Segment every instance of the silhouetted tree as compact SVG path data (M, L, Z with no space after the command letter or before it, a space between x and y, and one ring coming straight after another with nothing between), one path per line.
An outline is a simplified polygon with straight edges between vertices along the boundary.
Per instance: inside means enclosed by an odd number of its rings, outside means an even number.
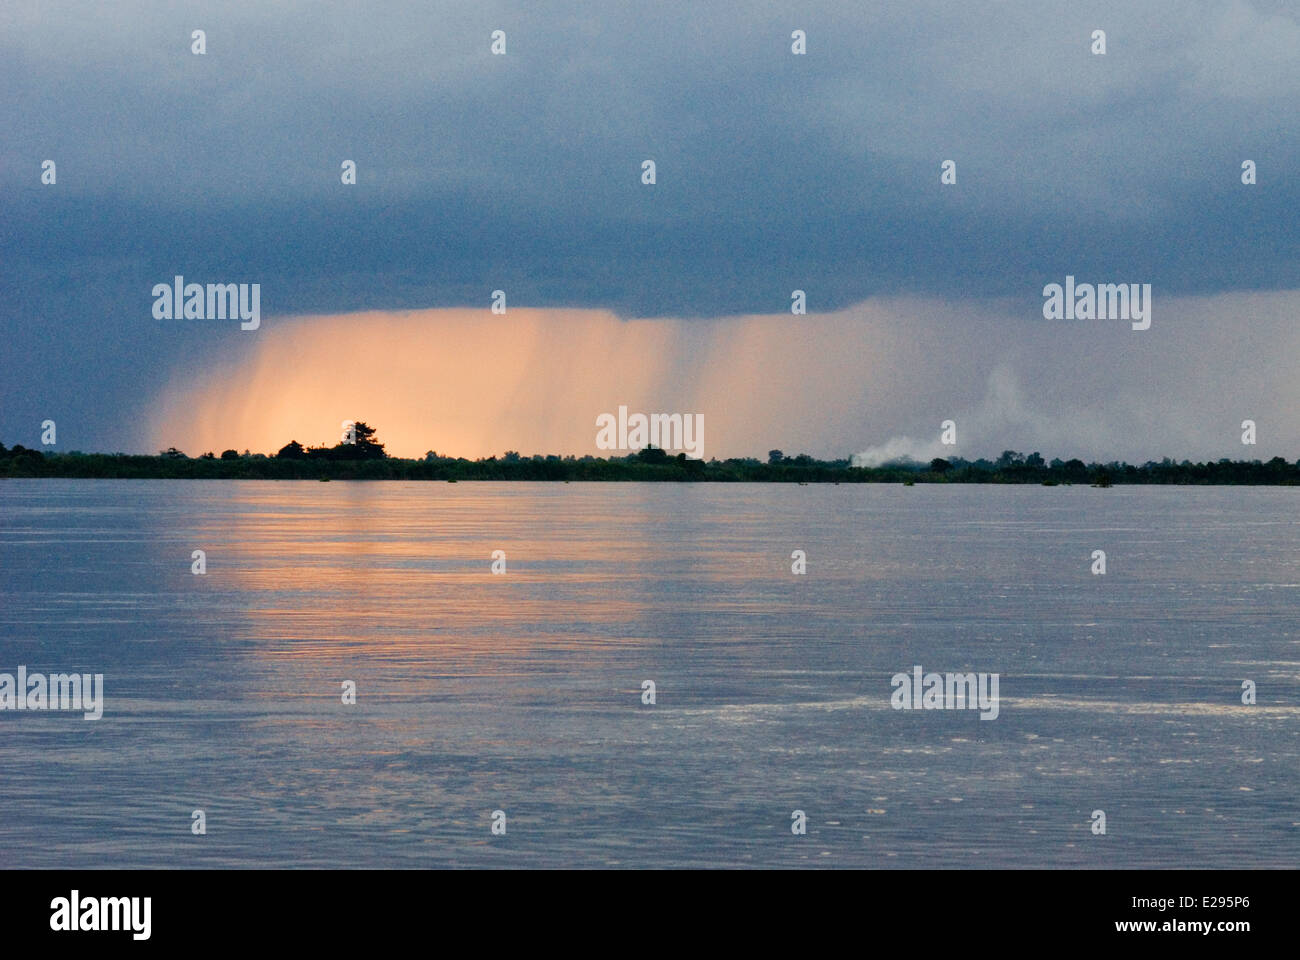
M376 429L361 421L355 421L353 428L354 442L340 442L332 447L311 447L306 449L305 453L308 458L315 459L342 460L359 460L382 459L387 457L384 445L376 440Z
M997 468L1001 469L1020 465L1024 463L1024 458L1023 454L1010 450L1005 450L998 459L995 464Z
M306 452L301 444L299 444L296 440L292 440L280 449L275 455L278 459L305 459Z
M388 457L383 444L376 440L376 429L359 420L355 424L355 433L356 441L353 445L356 449L359 459L382 459Z

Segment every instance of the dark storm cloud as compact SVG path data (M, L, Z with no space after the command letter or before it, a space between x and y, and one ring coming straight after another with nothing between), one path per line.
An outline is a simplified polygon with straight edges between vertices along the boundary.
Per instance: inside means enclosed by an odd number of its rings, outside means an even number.
M183 328L151 319L149 289L179 273L197 280L262 282L264 315L486 304L492 288L508 289L512 305L607 307L627 316L712 316L787 310L791 288L807 289L812 311L837 309L877 293L1009 298L1036 312L1042 285L1069 274L1152 283L1163 295L1300 287L1297 162L1300 29L1294 7L1281 3L899 3L895 4L386 4L376 8L337 4L9 4L0 36L0 82L6 91L0 147L4 360L0 438L19 438L53 407L71 412L68 446L132 442L122 411L215 352L241 348L238 329ZM957 161L957 186L939 185L940 161ZM1241 160L1259 164L1259 185L1240 185ZM808 31L808 55L790 55L792 29ZM1107 56L1089 54L1091 30L1107 30ZM507 31L508 55L490 56L489 33ZM358 185L339 184L341 160L358 162ZM58 185L38 183L43 159L58 162ZM207 55L190 54L190 31L206 30ZM658 184L640 184L640 162L656 160Z

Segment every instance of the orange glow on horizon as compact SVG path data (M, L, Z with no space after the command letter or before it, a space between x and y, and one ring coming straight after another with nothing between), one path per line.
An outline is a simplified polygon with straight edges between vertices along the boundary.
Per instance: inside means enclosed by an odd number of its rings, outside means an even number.
M390 455L419 458L428 450L473 459L515 450L523 454L604 454L595 447L596 417L626 404L631 412L704 413L704 457L764 456L770 447L791 436L815 439L823 430L827 404L860 404L862 359L871 331L860 315L739 317L720 320L622 320L606 311L510 308L504 317L482 309L443 309L267 319L248 359L228 363L193 382L173 384L163 395L152 429L155 447L177 446L192 455L231 448L271 454L293 439L307 446L338 442L342 420L361 420L376 428Z

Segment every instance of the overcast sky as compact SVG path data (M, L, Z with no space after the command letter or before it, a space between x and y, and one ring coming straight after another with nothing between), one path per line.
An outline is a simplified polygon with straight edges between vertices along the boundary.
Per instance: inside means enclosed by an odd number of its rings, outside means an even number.
M1062 456L1300 456L1296 323L1300 297L1300 7L1277 0L1223 2L711 3L177 3L71 4L9 0L0 22L0 441L37 446L43 418L59 423L59 449L144 450L210 440L162 412L224 394L293 332L304 364L310 344L349 328L339 315L417 311L435 348L472 349L463 311L487 313L491 290L506 289L510 308L547 308L524 319L545 339L547 316L663 322L660 338L590 326L629 367L642 355L661 375L652 400L683 412L706 403L708 378L743 386L748 362L727 344L782 343L777 318L865 345L882 323L896 330L888 352L856 366L812 350L799 357L810 395L785 408L766 402L717 414L709 455L764 454L769 444L840 456L914 438L917 452L937 434L936 411L957 408L990 424L966 455L996 455L1004 445ZM590 416L620 403L617 381L572 400L600 357L567 320L555 350L536 354L525 392L481 355L463 359L513 404L451 453L490 453L498 442L529 452L592 452ZM1082 281L1152 283L1153 328L1134 333L1121 321L1044 321L1042 287L1072 274ZM193 282L260 282L263 328L250 333L227 321L155 320L150 289L179 273ZM354 406L392 394L394 380L358 369ZM440 449L441 393L420 393L430 448ZM1261 421L1259 447L1231 447L1243 417ZM281 428L233 428L226 445L243 448ZM705 337L712 367L669 360ZM790 290L807 290L810 317L790 318ZM357 185L340 184L341 161L357 162ZM807 31L807 55L791 55L793 29ZM489 53L494 29L507 32L506 56ZM1090 53L1092 30L1106 30L1106 55ZM957 184L940 184L942 161L956 161ZM206 55L191 54L192 30L206 31ZM554 427L561 397L578 422ZM1181 394L1219 399L1218 407L1175 402ZM639 180L644 159L658 165L654 187ZM1257 185L1240 183L1245 159L1257 163ZM40 183L45 159L57 162L57 184ZM1024 416L997 415L1011 391Z

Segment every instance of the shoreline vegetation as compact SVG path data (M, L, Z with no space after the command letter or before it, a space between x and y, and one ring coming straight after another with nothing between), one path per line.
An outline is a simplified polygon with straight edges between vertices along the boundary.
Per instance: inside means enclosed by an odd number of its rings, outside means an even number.
M903 461L872 467L854 466L849 458L822 461L804 454L789 457L779 450L770 450L767 459L693 460L652 447L620 457L538 455L527 457L513 451L473 461L429 452L421 459L391 458L367 424L357 421L355 442L309 448L292 441L271 455L230 450L191 457L172 447L155 456L72 452L56 453L0 444L0 478L229 479L299 480L563 481L761 482L836 483L968 483L1113 486L1117 484L1200 485L1300 485L1300 459L1293 464L1278 456L1268 461L1176 462L1168 458L1138 466L1121 462L1085 463L1079 459L1047 461L1037 452L1026 455L1008 450L996 459L937 458L929 462Z

